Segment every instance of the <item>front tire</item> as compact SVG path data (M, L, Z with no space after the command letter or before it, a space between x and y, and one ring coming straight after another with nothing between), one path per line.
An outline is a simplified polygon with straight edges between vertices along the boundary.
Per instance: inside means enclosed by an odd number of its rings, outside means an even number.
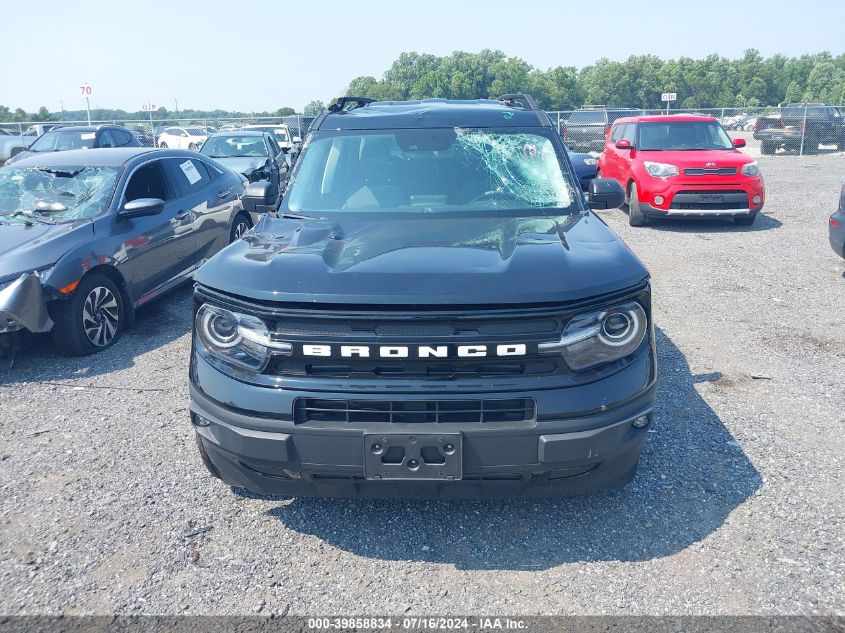
M159 144L159 148L163 148L164 149L168 148L168 146L166 142L160 142Z
M196 143L189 143L188 149L192 151L197 151L198 147Z
M233 222L230 232L230 244L242 238L245 233L252 227L248 216L244 213L238 213Z
M737 225L744 226L749 226L753 225L757 215L757 213L753 213L745 216L740 216L734 217L734 221Z
M648 219L641 211L636 183L632 183L630 188L629 199L629 225L633 227L642 227L648 225Z
M55 325L52 331L54 343L61 352L68 355L79 356L89 355L103 350L111 346L121 337L125 324L125 313L123 296L116 283L106 276L94 273L84 278L72 295L70 299L55 303Z

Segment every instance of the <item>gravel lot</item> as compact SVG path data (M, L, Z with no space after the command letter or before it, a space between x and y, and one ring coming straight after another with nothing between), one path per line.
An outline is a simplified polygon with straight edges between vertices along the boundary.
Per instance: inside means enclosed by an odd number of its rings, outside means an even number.
M187 413L186 369L189 350L190 291L188 287L144 310L121 343L101 355L82 359L63 359L42 339L0 378L0 613L297 614L335 613L684 614L845 614L845 441L845 330L845 264L828 247L826 222L845 174L845 156L761 158L768 189L767 214L749 229L722 222L686 222L631 229L622 210L601 213L643 259L653 274L660 374L657 416L634 483L620 492L557 501L395 502L257 498L208 477L197 456Z

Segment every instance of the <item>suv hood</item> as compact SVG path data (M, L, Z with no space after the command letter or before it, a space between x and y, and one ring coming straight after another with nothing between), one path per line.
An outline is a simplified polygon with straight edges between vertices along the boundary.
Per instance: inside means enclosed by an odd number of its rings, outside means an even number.
M707 163L715 163L716 167L735 167L739 168L744 165L753 162L753 158L738 150L721 150L659 151L637 150L636 159L640 161L649 161L673 164L680 168L699 167L705 167Z
M636 285L649 278L645 267L602 221L592 214L551 217L501 218L435 218L419 216L406 219L376 219L331 221L278 219L266 214L253 231L212 258L194 274L199 283L224 292L257 300L280 302L405 305L536 303L561 302L602 295Z
M93 237L93 224L89 219L77 222L52 225L34 223L31 227L21 224L0 224L0 280L26 272L52 265L71 249Z

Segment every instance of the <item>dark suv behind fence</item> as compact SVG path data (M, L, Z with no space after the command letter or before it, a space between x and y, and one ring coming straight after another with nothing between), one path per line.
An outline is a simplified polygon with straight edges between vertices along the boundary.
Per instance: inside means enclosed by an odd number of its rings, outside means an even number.
M772 116L759 119L753 136L761 142L761 153L766 155L775 154L778 149L805 154L812 154L818 152L821 145L831 146L835 145L839 151L845 151L845 117L839 107L818 103L792 103L783 107L779 116Z
M634 109L609 109L602 107L589 106L572 112L569 118L562 124L562 136L565 144L575 152L601 152L604 147L606 136L613 124L620 118L639 115L642 111Z

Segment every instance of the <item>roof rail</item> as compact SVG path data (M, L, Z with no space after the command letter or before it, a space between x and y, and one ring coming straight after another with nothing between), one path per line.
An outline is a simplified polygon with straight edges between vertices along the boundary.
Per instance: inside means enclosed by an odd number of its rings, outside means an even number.
M344 96L336 98L336 101L328 106L328 111L333 113L340 112L344 112L364 106L377 100L374 99L360 96Z
M537 106L532 96L527 94L506 94L497 98L498 101L501 101L510 106L515 107L519 106L527 110L538 110Z

